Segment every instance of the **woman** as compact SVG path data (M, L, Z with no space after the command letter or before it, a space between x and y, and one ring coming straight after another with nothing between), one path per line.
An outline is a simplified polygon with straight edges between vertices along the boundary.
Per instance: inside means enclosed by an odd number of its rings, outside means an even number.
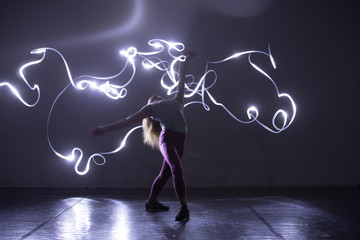
M185 53L186 60L181 63L179 75L179 79L176 96L172 99L167 100L156 94L150 97L147 104L142 109L126 118L112 124L95 128L92 132L94 136L129 126L142 121L143 127L144 142L150 146L159 148L164 158L161 171L152 184L150 195L145 207L146 210L155 211L166 211L170 208L165 206L156 200L168 179L172 176L173 180L173 185L178 199L181 205L180 211L175 218L175 221L188 221L190 216L186 198L186 189L181 161L184 148L186 133L186 124L183 112L185 76L185 72L187 69L189 60L194 54Z

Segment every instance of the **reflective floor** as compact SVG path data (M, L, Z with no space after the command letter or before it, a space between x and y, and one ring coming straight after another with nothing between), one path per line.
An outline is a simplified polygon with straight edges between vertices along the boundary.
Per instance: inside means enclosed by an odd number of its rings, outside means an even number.
M297 239L360 239L360 189L352 188L345 189L199 189L192 189L188 190L191 219L188 223L175 222L174 218L180 208L171 189L166 189L159 200L171 208L168 212L153 213L144 211L144 205L148 193L146 189L0 189L1 198L0 203L0 239L197 239Z

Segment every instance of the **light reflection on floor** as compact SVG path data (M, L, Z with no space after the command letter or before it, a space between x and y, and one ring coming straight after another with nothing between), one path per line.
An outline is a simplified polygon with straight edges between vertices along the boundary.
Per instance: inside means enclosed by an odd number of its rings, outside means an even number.
M129 210L128 206L124 203L115 200L111 200L114 204L115 206L116 204L112 217L111 215L112 220L111 235L111 239L129 239L129 231L130 233L129 224Z
M84 198L68 198L61 201L64 205L72 206L57 217L49 224L50 228L48 231L53 232L55 239L92 239L95 235L101 239L101 236L105 237L103 234L106 231L106 239L130 239L129 234L129 209L128 204L118 200L104 198L94 199L88 197Z
M91 225L91 217L92 219L90 205L92 200L88 199L71 198L67 199L64 199L65 204L68 202L73 202L74 199L78 202L70 208L70 209L59 216L54 223L54 235L55 239L76 239L78 235L80 237L90 239L89 232Z
M308 197L306 189L303 194L290 194L284 191L275 195L268 191L253 194L238 192L224 194L216 191L209 194L200 194L193 192L189 202L191 213L191 220L187 223L174 222L174 217L179 210L179 206L174 196L164 196L161 201L170 207L169 212L151 213L144 211L145 194L141 192L134 194L121 193L121 195L95 192L81 196L71 196L64 197L58 194L28 191L20 197L18 191L6 192L0 203L0 239L128 239L277 239L360 239L360 191L339 192L339 190Z

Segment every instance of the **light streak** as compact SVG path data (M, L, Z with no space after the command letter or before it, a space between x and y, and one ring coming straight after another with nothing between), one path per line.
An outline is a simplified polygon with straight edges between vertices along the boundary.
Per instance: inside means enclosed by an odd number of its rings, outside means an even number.
M102 31L91 32L83 34L69 38L58 40L54 44L58 45L75 47L86 44L100 42L104 40L113 39L118 38L127 34L135 29L143 20L144 14L144 10L146 7L147 1L143 0L134 0L130 1L126 1L118 2L117 6L121 8L121 14L119 11L119 15L128 14L128 18L120 24L104 30ZM128 6L130 11L125 13L124 11ZM115 22L119 24L119 21ZM104 11L106 8L104 6ZM106 3L103 4L106 5Z
M37 99L34 103L30 103L28 102L22 97L18 91L11 83L7 82L0 82L0 88L3 87L8 87L15 97L17 97L25 106L30 107L34 107L39 102L40 98L40 89L38 85L37 84L31 85L30 84L27 80L25 76L24 71L31 66L36 65L40 63L44 60L45 56L45 52L37 51L36 52L35 50L30 53L33 54L43 53L43 55L41 59L29 62L20 67L18 72L20 76L23 81L28 87L31 90L36 91L37 95Z
M266 77L271 82L275 89L277 94L278 98L286 98L290 101L292 109L292 115L290 120L288 123L288 115L286 111L282 109L277 110L273 116L272 121L272 125L274 129L269 127L258 119L259 113L258 109L254 106L249 107L247 110L247 114L250 120L248 121L241 120L234 115L225 105L216 101L207 88L203 87L203 92L206 92L209 97L214 104L222 107L232 118L241 123L249 124L255 121L261 126L265 129L273 133L279 133L287 129L292 123L295 118L297 109L294 101L290 95L286 93L280 93L279 89L275 82L264 70L254 63L251 58L252 54L259 54L264 55L268 57L274 69L276 69L276 65L269 46L268 49L268 54L267 52L255 50L239 52L232 55L222 60L210 62L208 63L215 64L220 64L247 54L249 64L256 70ZM275 122L280 114L283 118L282 127L278 127ZM217 78L215 80L211 87L215 84ZM204 99L203 94L201 94L203 99ZM211 69L205 73L207 74ZM209 110L208 107L204 109ZM215 76L217 74L214 72Z
M215 105L219 106L225 110L225 112L238 122L246 124L256 122L265 129L273 133L280 133L289 127L295 119L296 113L296 106L294 101L290 95L286 93L281 93L275 82L264 70L254 63L251 56L255 54L264 55L269 58L273 68L277 69L269 47L268 52L253 50L234 53L234 54L221 60L208 62L206 68L205 72L196 83L194 76L190 74L186 76L185 91L184 98L192 98L197 95L200 96L200 100L195 100L185 104L186 107L192 104L201 104L207 112L210 110L209 104L205 102L205 95ZM52 144L50 136L49 127L53 110L58 100L66 90L71 87L83 92L89 88L94 89L102 93L107 97L116 100L126 97L128 91L127 88L133 80L136 73L136 59L140 57L142 66L147 69L155 69L163 73L160 79L160 83L169 96L174 94L179 81L179 74L177 70L179 63L183 62L187 59L182 53L185 49L185 45L179 42L173 42L160 39L152 39L148 43L151 49L150 51L138 51L138 49L132 46L118 52L124 59L124 64L120 71L114 75L101 77L97 76L83 75L73 78L68 64L64 56L57 49L46 47L33 50L30 54L37 54L41 55L40 59L27 63L20 67L19 74L24 83L32 90L37 92L37 99L34 103L30 103L24 100L14 86L8 82L0 82L0 87L7 87L22 103L28 107L33 107L39 102L40 96L40 89L38 85L30 85L25 76L25 70L31 66L41 63L45 58L47 51L55 52L62 60L65 67L69 83L58 95L53 102L48 115L47 124L47 137L48 143L53 152L59 157L70 162L75 162L75 172L80 175L84 175L89 171L91 161L98 165L103 165L106 161L105 155L113 154L120 151L125 147L128 136L142 126L136 126L127 132L116 149L110 151L99 153L94 153L82 164L84 154L80 148L74 147L68 155L59 153ZM292 110L290 118L288 112L282 109L278 109L274 114L272 118L272 128L259 120L260 111L254 106L250 106L246 112L248 120L241 119L232 112L222 103L217 101L211 93L211 89L216 85L217 80L217 74L215 70L211 69L211 65L221 64L243 56L247 56L250 66L266 77L272 84L277 93L277 97L287 99L290 103ZM123 77L123 72L129 68L132 70L130 77ZM275 122L280 122L279 117L282 121L279 127ZM160 57L161 53L167 57L164 59ZM82 170L79 167L85 165ZM116 83L118 81L122 82L122 84Z

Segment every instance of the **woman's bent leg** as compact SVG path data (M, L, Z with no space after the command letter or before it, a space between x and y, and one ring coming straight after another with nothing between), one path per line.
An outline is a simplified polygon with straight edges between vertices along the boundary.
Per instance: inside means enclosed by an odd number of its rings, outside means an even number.
M180 134L172 132L163 131L160 137L160 145L159 143L160 150L165 160L170 167L173 178L173 183L175 191L179 200L184 198L186 196L186 192L185 181L183 175L183 170L181 162L181 158L183 150L184 142L185 138L185 134Z
M167 181L171 176L172 175L171 170L169 166L165 160L163 160L163 162L161 170L159 174L154 181L151 188L150 198L152 198L156 199L162 190L165 185Z

